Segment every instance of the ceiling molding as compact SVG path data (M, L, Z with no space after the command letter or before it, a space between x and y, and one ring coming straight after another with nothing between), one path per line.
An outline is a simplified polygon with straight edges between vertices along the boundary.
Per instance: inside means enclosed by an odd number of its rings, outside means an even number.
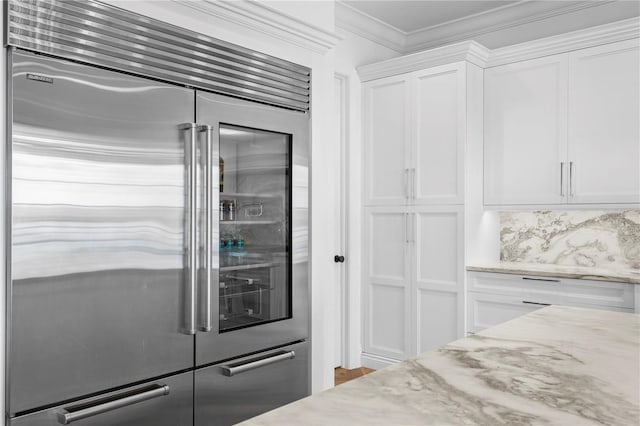
M281 12L257 1L244 0L226 1L219 1L207 0L201 1L179 0L172 0L174 3L235 24L240 25L317 53L323 54L334 47L341 39L332 32L320 28Z
M367 14L341 1L335 1L335 25L340 28L363 37L380 45L384 46L400 53L405 53L406 33Z
M460 42L394 58L376 63L358 67L357 71L362 82L419 70L439 65L462 61L466 61L484 68L578 50L595 46L633 39L640 45L640 18L636 17L590 28L544 38L498 49L491 50L474 41Z
M365 65L357 68L358 74L362 82L432 67L456 62L465 61L472 63L481 67L485 67L486 63L489 58L490 50L478 43L473 41L466 41L421 52L411 54L368 65Z
M549 37L492 50L487 67L495 66L581 49L631 39L637 39L640 46L640 18L635 17L586 29Z
M407 54L472 39L481 35L514 27L521 25L612 3L615 0L590 0L568 3L557 1L531 1L525 0L515 3L411 32L405 32L368 15L341 1L337 0L335 4L336 26L359 35L379 44L404 54Z
M593 7L597 7L614 2L610 0L588 0L572 4L549 1L544 2L534 1L523 1L434 26L407 33L405 44L405 52L412 52L431 48L464 40L469 40L481 35L518 26Z

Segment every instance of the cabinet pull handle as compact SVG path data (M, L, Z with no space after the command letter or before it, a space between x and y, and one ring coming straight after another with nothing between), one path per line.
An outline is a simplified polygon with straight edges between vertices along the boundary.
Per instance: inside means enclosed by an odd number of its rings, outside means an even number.
M416 169L414 168L411 169L412 173L411 182L412 186L411 197L414 202L416 198Z
M295 358L295 351L280 351L272 355L265 357L259 357L240 363L220 366L224 375L230 377L234 375L265 366L281 361Z
M573 175L573 166L574 162L570 160L569 165L569 196L573 197L574 195Z
M405 241L408 245L409 242L408 233L408 213L404 213L404 237Z
M528 277L522 277L523 280L538 281L551 282L560 283L560 280L556 279L535 278Z
M59 423L66 425L78 420L80 420L110 411L128 406L151 399L167 395L169 394L170 390L169 386L165 385L154 385L135 391L121 394L101 399L89 404L81 404L64 408L56 414Z
M416 243L417 223L417 217L418 217L416 213L414 213L410 215L412 215L411 228L410 236L411 238L411 242L415 244Z
M564 177L563 179L564 173L564 162L560 162L560 194L563 198L564 196Z
M405 199L408 200L409 200L410 197L409 192L409 169L407 168L405 169L404 170L404 189Z
M525 304L535 305L544 306L551 306L551 304L545 303L535 302L527 301L523 300L522 303Z

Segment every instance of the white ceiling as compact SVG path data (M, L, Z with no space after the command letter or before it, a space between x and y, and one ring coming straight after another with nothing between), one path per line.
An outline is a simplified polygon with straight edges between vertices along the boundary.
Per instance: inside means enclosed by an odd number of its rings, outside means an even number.
M462 18L483 13L493 9L507 7L520 1L478 0L473 1L443 0L414 0L410 1L400 0L375 1L365 0L351 0L344 3L370 16L399 30L407 33L453 21Z

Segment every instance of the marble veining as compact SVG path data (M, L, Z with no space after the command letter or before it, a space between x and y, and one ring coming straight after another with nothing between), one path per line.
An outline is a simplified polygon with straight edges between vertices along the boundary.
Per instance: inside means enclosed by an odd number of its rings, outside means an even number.
M372 424L429 425L639 425L640 416L640 315L633 314L558 306L551 306L488 329L473 336L453 342L435 351L431 351L246 421L243 425L368 425Z
M534 263L620 270L640 270L640 209L620 211L546 211L524 212L500 212L500 240L501 246L500 261L507 262Z

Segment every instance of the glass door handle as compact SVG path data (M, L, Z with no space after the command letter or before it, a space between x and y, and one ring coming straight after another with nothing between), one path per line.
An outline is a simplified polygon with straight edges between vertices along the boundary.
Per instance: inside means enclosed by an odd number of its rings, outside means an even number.
M199 322L198 329L207 333L213 329L211 312L212 288L218 288L217 279L218 252L214 253L213 234L218 228L219 214L214 215L214 206L219 206L219 183L214 183L214 175L219 179L219 148L218 133L213 126L207 125L198 126L198 131L205 134L204 144L201 150L202 168L203 173L202 180L202 222L201 238L203 245L200 274L201 279L199 283ZM215 279L216 285L211 284Z
M185 245L185 281L186 285L185 294L185 307L184 324L182 331L186 334L196 334L196 309L197 255L197 198L196 194L197 188L197 175L198 171L197 162L197 149L196 145L197 137L197 128L195 123L187 123L179 126L180 130L189 131L189 136L185 141L185 158L186 178L185 227L184 231Z
M80 420L110 411L128 406L151 399L167 395L169 394L170 390L169 386L165 385L154 385L141 389L141 392L126 392L122 394L111 397L101 399L89 404L81 404L64 408L57 413L58 422L65 425Z
M248 360L249 361L220 366L225 376L231 376L251 370L262 367L281 361L295 358L295 351L279 351L272 356L264 357L263 356Z

